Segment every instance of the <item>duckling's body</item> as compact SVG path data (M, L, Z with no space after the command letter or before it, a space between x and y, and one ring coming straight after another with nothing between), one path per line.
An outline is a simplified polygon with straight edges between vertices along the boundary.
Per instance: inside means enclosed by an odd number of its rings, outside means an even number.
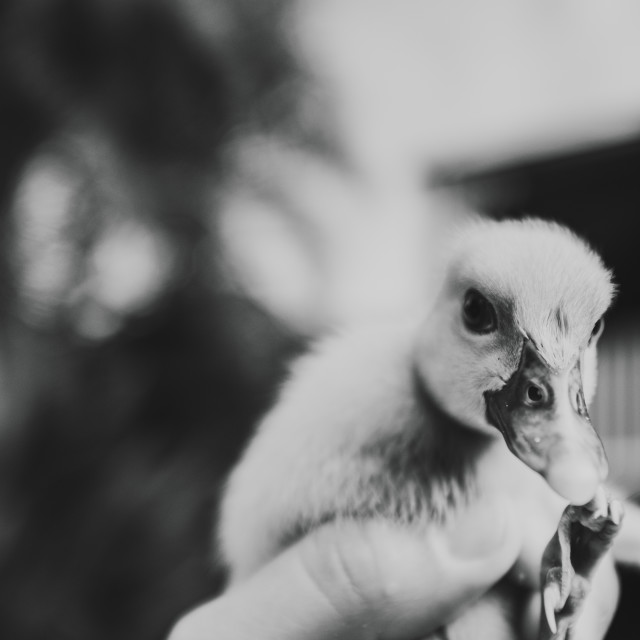
M530 406L517 413L529 448L517 459L522 446L517 438L508 443L488 417L489 396L510 386L506 383L523 370L528 340L534 341L545 362L555 357L553 373L559 379L582 362L585 392L591 397L595 383L595 360L590 329L606 309L611 297L609 275L590 253L583 264L575 266L575 275L591 270L602 279L600 283L564 282L566 290L583 285L575 302L564 291L558 300L551 284L546 291L530 292L528 286L540 286L539 273L523 284L529 296L546 298L553 305L536 316L529 300L520 311L509 296L509 279L501 282L493 266L452 267L455 273L428 319L360 328L324 341L297 364L274 409L266 417L230 479L222 507L219 543L233 583L244 579L290 543L325 522L343 518L385 518L419 528L449 519L460 506L480 494L494 496L519 516L522 545L519 559L508 577L448 629L448 638L521 638L522 619L539 593L542 557L564 511L575 494L581 504L593 497L567 479L563 469L574 462L579 473L593 461L598 484L601 478L599 453L591 455L592 437L568 435L566 448L560 435L552 440L561 442L563 471L558 471L555 453L544 451L546 463L540 463L537 447L542 438L526 435L526 428L540 429L541 419L529 419ZM487 328L471 324L471 331L460 323L460 297L481 288L497 308L498 326ZM594 597L617 598L612 561L604 559L593 582ZM538 243L561 234L560 246L574 249L578 241L558 229L535 221L530 229L515 222L514 233L519 242L526 231L542 232ZM586 614L586 637L601 637L603 620L593 629ZM506 269L527 259L515 248ZM505 318L514 316L516 324L528 319L528 327L518 326L525 338ZM559 345L553 345L544 331L546 321ZM488 223L490 232L504 233L496 223ZM469 258L483 256L471 245ZM570 259L587 252L582 244ZM452 389L458 378L467 389ZM606 290L594 293L588 287L599 286ZM539 611L539 602L532 607L535 616ZM547 384L538 375L536 385ZM553 408L554 419L562 410ZM483 358L491 364L478 365Z
M539 559L567 503L552 492L542 478L515 458L508 450L499 434L482 434L464 427L441 412L417 381L413 358L418 325L402 324L364 328L321 343L313 354L298 362L277 406L265 419L228 485L221 534L224 555L230 562L233 581L244 578L309 528L336 517L383 517L415 523L445 520L460 502L471 499L477 490L505 494L519 510L524 503L536 529L543 528L542 545L536 554ZM532 567L531 580L538 582L539 562ZM531 514L531 503L539 505L539 513ZM532 499L525 502L523 492Z

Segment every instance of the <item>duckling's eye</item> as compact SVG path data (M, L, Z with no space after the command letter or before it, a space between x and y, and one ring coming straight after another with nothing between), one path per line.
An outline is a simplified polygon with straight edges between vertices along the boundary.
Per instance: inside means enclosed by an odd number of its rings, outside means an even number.
M601 335L604 328L604 321L602 317L594 324L589 341L590 343L597 339Z
M465 295L462 310L463 320L466 327L469 331L480 334L485 334L493 332L497 326L497 322L495 310L491 303L481 294L474 289L469 289Z

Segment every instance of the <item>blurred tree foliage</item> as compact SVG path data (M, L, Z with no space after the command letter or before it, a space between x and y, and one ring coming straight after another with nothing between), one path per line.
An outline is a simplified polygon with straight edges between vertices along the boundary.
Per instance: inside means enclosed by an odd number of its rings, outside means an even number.
M283 0L123 0L1 0L0 5L0 173L1 241L0 302L0 637L15 640L162 638L179 613L216 592L222 579L211 558L211 530L217 488L241 448L257 415L268 405L288 359L302 343L239 292L224 286L215 248L215 186L225 177L224 148L239 127L286 131L296 107L294 86L300 79L281 32L288 8ZM124 301L110 290L139 274L141 263L151 275Z

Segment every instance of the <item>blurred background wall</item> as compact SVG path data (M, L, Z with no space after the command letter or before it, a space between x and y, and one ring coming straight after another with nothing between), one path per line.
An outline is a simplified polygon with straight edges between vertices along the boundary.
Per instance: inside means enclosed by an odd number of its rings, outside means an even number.
M600 388L593 414L610 456L613 476L629 495L640 489L640 439L636 425L640 376L636 220L640 207L640 38L640 5L631 1L513 1L263 0L1 0L0 9L0 637L12 639L160 639L182 612L219 591L223 577L211 547L216 499L225 476L262 412L269 406L290 362L313 338L347 323L411 313L427 306L437 290L443 240L475 212L498 217L532 214L565 222L588 238L615 271L620 291L603 340ZM629 576L624 598L637 597L637 583ZM610 637L622 637L618 621Z

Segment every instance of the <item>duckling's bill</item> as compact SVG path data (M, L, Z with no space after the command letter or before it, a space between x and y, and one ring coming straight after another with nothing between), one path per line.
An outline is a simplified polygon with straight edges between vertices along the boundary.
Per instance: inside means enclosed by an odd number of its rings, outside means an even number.
M603 446L591 423L584 398L579 358L567 371L560 372L551 370L531 339L524 339L519 368L500 390L485 392L487 420L501 432L510 450L528 466L542 475L553 489L572 504L581 505L592 499L599 485L607 477L608 467Z

